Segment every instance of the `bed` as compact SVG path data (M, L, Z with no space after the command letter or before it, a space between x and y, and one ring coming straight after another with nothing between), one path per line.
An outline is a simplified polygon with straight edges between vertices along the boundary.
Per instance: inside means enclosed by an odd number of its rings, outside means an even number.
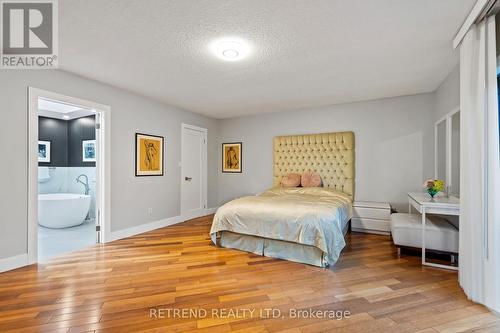
M339 132L307 135L281 136L274 138L274 161L273 188L259 195L239 198L229 202L219 208L214 218L210 233L213 244L227 248L232 248L267 256L324 267L335 264L345 244L344 236L347 231L352 214L352 202L354 195L354 134L350 132ZM311 170L319 173L324 186L313 188L285 188L279 187L282 177L289 173L300 173Z

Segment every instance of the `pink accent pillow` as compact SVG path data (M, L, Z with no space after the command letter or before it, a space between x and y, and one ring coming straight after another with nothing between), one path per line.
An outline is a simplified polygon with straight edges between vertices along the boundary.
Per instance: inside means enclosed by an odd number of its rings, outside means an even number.
M319 174L315 172L311 171L307 171L302 174L301 179L301 183L302 187L320 187L322 184L321 178Z
M296 187L300 186L301 182L301 175L296 173L290 173L283 177L282 176L281 185L283 187Z

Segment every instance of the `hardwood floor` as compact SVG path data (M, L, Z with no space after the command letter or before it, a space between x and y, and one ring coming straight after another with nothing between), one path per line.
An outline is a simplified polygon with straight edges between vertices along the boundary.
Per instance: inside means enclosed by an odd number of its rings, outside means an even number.
M330 270L284 261L267 258L235 250L219 248L210 245L208 233L212 217L208 216L104 245L99 245L52 261L48 264L28 267L0 274L0 332L189 332L193 331L210 332L403 332L500 332L500 319L481 306L467 301L457 282L457 273L441 270L421 267L419 258L406 256L399 259L389 237L353 233L348 236L348 243L339 262ZM171 309L191 309L192 313L178 313L178 319ZM300 318L291 318L297 309L305 309ZM322 313L326 318L303 318L310 313L318 315Z

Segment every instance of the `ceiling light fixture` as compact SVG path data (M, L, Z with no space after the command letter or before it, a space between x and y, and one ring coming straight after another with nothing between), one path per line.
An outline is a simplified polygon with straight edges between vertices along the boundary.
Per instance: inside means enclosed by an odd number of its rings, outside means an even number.
M68 120L70 119L70 116L66 115L65 116L64 114L63 119Z
M222 52L223 56L227 58L234 58L238 57L239 53L237 50L231 49L227 49Z
M246 42L240 39L232 38L227 38L214 41L211 45L211 49L214 54L219 58L226 61L238 61L243 59L247 57L250 52L250 48Z

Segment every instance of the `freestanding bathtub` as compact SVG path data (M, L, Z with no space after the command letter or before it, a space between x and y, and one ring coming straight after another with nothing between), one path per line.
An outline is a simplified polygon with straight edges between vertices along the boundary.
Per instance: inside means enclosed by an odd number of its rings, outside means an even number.
M91 197L89 195L66 193L58 193L54 194L38 194L38 223L43 226L49 228L65 228L79 225L83 223L89 211L91 201Z

